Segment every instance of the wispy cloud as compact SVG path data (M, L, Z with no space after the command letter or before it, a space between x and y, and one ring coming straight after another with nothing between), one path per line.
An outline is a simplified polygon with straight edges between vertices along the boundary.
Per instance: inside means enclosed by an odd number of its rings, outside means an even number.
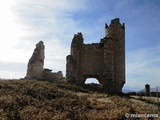
M46 49L45 50L45 66L43 67L48 68L49 68L53 70L54 72L57 71L63 71L64 76L65 75L66 65L66 57L70 52L70 46L67 45L62 42L59 41L55 39L51 39L53 40L49 40L45 42Z
M66 57L69 53L70 43L72 38L74 34L82 29L78 21L75 21L72 17L72 15L79 11L82 11L86 9L85 6L85 1L81 1L80 5L79 2L75 0L70 1L64 0L61 1L57 0L51 1L53 0L43 0L35 1L37 0L27 1L16 0L15 4L9 9L13 12L9 11L14 15L14 22L18 25L13 27L15 27L19 26L21 31L26 34L22 34L16 30L16 34L21 34L19 38L17 40L15 44L11 43L7 48L12 47L8 50L6 50L5 55L6 53L5 59L1 59L1 60L6 61L12 61L24 63L27 65L29 58L30 58L35 47L35 45L38 41L43 40L45 45L45 67L52 69L55 71L62 70L65 76ZM25 76L24 74L19 77L21 77ZM12 50L12 54L10 53ZM12 67L14 66L9 66Z
M127 77L127 82L128 86L135 86L135 88L143 88L141 87L148 83L152 86L154 86L158 85L160 77L160 46L153 48L146 48L140 49L135 51L127 52L127 58L126 56L127 61L126 65Z

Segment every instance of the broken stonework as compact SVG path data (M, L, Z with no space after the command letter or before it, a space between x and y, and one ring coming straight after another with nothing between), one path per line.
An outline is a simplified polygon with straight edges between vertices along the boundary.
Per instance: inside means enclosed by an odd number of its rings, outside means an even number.
M105 23L105 34L104 38L101 39L99 43L85 44L84 45L83 39L83 35L80 33L74 35L71 45L71 51L70 55L67 56L66 73L66 78L67 82L72 83L80 84L84 84L87 78L96 78L102 86L102 88L108 92L122 93L122 88L125 82L125 29L124 22L122 25L119 21L119 17L115 19L111 20L111 24L109 26Z
M50 71L53 71L49 69L45 69L43 68L44 64L44 60L45 56L44 55L44 51L45 47L42 41L40 41L40 42L36 44L36 48L34 50L33 54L30 59L28 63L28 65L27 74L25 78L28 79L33 79L44 80L51 81L64 82L65 80L65 78L63 76L62 71L54 72L54 73Z
M36 44L36 48L35 48L33 53L28 63L28 66L26 78L33 79L41 79L43 78L43 74L44 58L45 58L44 55L44 51L45 47L42 41L40 41L40 42Z
M65 81L65 78L63 76L62 71L54 72L50 72L53 70L48 69L44 69L43 74L43 78L48 81L53 81L57 82L55 81L61 82Z

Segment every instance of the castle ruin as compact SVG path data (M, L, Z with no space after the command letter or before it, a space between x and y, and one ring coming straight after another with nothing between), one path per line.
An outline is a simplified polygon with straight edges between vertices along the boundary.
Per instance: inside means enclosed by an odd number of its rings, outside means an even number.
M43 69L45 56L44 55L44 51L45 47L42 40L41 42L40 40L40 42L36 44L36 48L35 48L33 53L30 59L29 59L27 72L26 77L26 78L31 79L31 78L34 79L42 79L43 77Z
M45 47L43 41L40 41L40 42L36 44L36 48L35 48L33 53L30 59L29 58L27 73L25 79L33 79L42 80L53 81L64 82L65 80L65 78L63 76L62 71L54 72L50 72L53 71L47 68L44 69L43 67L44 65L45 53L44 51Z
M118 18L111 20L111 24L109 26L105 23L105 37L101 39L99 43L85 44L83 42L83 37L81 33L75 34L72 41L71 46L71 53L66 58L67 62L66 67L66 78L67 82L71 83L84 84L87 78L96 78L102 86L102 88L106 90L104 91L111 92L120 93L122 92L122 88L125 83L125 27L124 22L122 25L119 21L119 18Z

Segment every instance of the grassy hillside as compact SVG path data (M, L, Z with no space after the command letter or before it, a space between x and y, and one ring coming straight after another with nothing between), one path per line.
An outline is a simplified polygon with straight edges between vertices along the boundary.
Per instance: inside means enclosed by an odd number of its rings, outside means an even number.
M54 83L45 81L23 80L6 80L4 81L0 81L0 120L58 120L107 120L105 119L113 120L117 119L122 120L128 119L125 117L125 113L136 113L140 114L149 113L157 113L159 114L157 106L149 104L136 100L128 98L115 95L111 96L104 93L98 93L89 89L89 91L86 87L82 87L63 83Z

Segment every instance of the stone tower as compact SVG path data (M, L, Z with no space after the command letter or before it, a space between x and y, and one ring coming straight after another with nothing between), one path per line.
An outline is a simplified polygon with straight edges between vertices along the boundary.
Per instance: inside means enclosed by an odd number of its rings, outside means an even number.
M146 84L145 87L146 96L150 96L150 85L148 84Z
M115 19L111 20L111 24L109 26L105 23L105 38L101 39L99 43L85 44L83 42L83 37L81 33L75 34L72 41L71 46L71 55L68 55L67 57L66 74L66 78L68 82L76 83L80 84L84 84L86 79L89 78L96 78L102 86L102 88L106 90L108 92L113 92L120 93L122 92L122 88L125 82L125 28L124 23L120 25L119 18Z
M42 41L40 41L40 42L36 44L36 48L35 48L33 53L28 63L28 67L26 77L24 78L33 79L41 79L43 78L43 74L44 58L45 58L44 55L44 51L45 47Z

